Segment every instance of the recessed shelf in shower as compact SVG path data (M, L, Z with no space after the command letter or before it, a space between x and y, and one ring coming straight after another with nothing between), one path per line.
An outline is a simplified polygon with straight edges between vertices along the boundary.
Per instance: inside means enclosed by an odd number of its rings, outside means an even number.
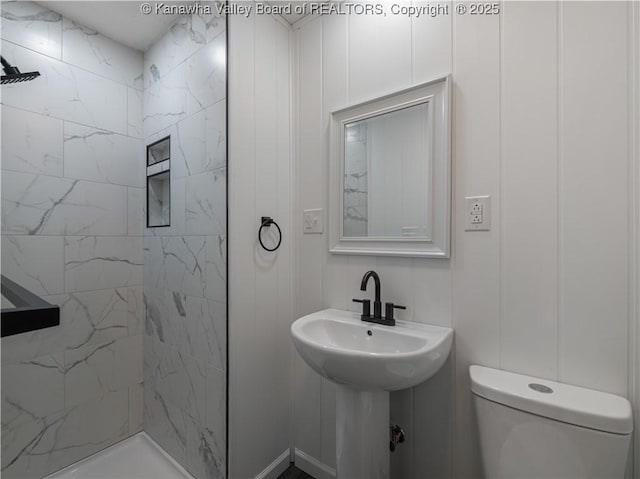
M170 164L170 135L147 146L147 227L161 227L170 226L171 183Z

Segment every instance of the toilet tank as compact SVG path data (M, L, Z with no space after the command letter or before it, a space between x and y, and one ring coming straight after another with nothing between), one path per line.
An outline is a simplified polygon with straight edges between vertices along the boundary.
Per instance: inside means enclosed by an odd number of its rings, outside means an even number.
M474 365L470 367L471 387L478 420L481 452L485 476L489 478L565 479L570 478L593 479L615 479L624 477L633 426L631 406L628 400L615 395L541 379Z

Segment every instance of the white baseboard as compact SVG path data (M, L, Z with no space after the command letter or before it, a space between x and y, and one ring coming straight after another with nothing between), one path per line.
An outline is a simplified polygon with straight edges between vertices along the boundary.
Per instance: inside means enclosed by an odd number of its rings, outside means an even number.
M295 466L317 479L336 479L336 470L326 465L304 452L296 448L295 451Z
M279 475L283 473L290 465L290 451L291 450L287 449L277 458L261 472L254 479L277 479Z

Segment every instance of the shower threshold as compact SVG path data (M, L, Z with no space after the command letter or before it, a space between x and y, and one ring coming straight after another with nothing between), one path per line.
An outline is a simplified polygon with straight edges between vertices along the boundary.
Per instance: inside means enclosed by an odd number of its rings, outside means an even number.
M46 477L45 479L194 479L191 475L162 449L144 431L135 435Z

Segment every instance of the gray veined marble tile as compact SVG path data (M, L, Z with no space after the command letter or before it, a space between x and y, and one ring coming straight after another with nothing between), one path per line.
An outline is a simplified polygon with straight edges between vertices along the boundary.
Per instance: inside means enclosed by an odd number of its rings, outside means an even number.
M166 451L176 460L185 465L187 443L186 420L187 414L167 400L156 388L151 376L156 368L150 364L154 359L152 355L146 352L151 350L147 345L147 338L145 338L145 345L144 370L145 374L144 387L144 430Z
M144 163L144 156L142 142L138 139L91 127L65 122L64 127L64 168L65 176L75 178L135 187L143 188Z
M107 393L123 390L128 391L128 387L141 383L143 379L142 367L143 359L142 335L125 337L105 343L68 350L64 353L65 359L65 407L69 408L93 398L99 397Z
M142 128L143 116L142 108L143 100L143 91L129 87L128 90L128 120L127 118L128 135L137 138L142 138L143 134L143 126Z
M126 86L87 71L8 42L2 41L2 51L4 56L23 71L39 71L42 75L33 81L3 86L2 97L3 104L48 116L96 127L123 134L127 134L127 90Z
M205 295L206 297L219 302L226 303L227 293L227 246L226 235L219 235L207 238L207 251L205 268L206 278L206 286Z
M144 84L145 88L159 78L166 75L192 55L223 32L225 28L225 22L224 17L218 16L216 8L212 8L212 15L194 15L180 17L171 27L167 33L146 52L144 60Z
M206 410L204 423L188 416L187 431L187 468L196 478L226 478L225 464L226 446L226 376L224 372L211 367L207 371L206 384Z
M63 121L53 118L2 105L1 110L2 122L2 169L29 173L42 174L53 176L63 176L63 150L62 135Z
M2 176L2 233L32 235L111 235L126 234L126 187L85 181L5 171Z
M31 359L26 359L19 362L11 363L3 360L2 369L2 429L14 429L25 422L46 417L51 414L64 410L64 361L62 352Z
M143 258L142 237L124 237L66 236L65 241L65 288L67 292L84 291L99 289L138 285L142 284L142 264Z
M208 235L226 235L226 169L219 169L193 176L186 179L186 221L185 228L187 234L195 235L199 234Z
M186 78L186 64L181 64L166 75L153 82L144 90L143 99L143 127L144 137L147 138L155 133L165 129L186 117L186 95L187 91Z
M129 332L128 321L128 291L126 287L117 289L106 289L94 291L76 292L68 294L66 299L61 306L61 322L65 332L65 348L78 349L90 345L100 344L126 336Z
M175 133L172 137L171 146L171 164L172 172L178 178L190 176L205 171L206 160L205 147L205 111L201 111L184 119L176 124Z
M226 35L220 35L200 50L185 62L187 69L187 113L191 114L206 108L225 98L226 90Z
M145 188L137 188L129 187L127 190L128 199L127 200L127 232L129 236L142 236L146 225L145 208Z
M143 66L143 53L116 42L86 27L64 18L62 34L63 42L62 57L65 62L82 67L90 71L118 82L134 87L139 84Z
M144 332L146 336L152 337L157 341L177 347L181 347L184 343L187 332L186 323L187 297L183 294L163 289L153 288L148 288L144 295L145 320L144 327Z
M143 382L129 387L129 434L132 435L143 430L143 414L144 403L143 392L144 394Z
M227 401L226 390L227 384L225 371L214 368L207 369L206 388L206 397L205 426L209 429L216 432L220 437L224 439L226 430L226 413Z
M184 343L179 345L179 350L187 353L209 367L226 370L226 353L227 349L226 338L226 304L208 299L186 296L186 314Z
M202 4L207 4L211 6L211 14L195 15L193 22L199 21L203 23L206 33L207 42L210 42L219 35L224 33L226 28L226 19L223 11L221 7L223 7L224 3L220 1L207 1Z
M142 334L143 330L145 314L144 300L143 287L141 286L127 288L127 307L128 329L129 335L135 335Z
M209 170L226 167L227 162L226 153L226 101L222 100L207 108L206 111L206 161L205 170Z
M223 479L226 477L225 460L225 452L226 446L224 438L224 430L220 431L215 430L205 427L198 421L188 417L187 421L187 469L196 479Z
M58 236L14 236L2 233L2 273L6 276L35 294L42 295L50 295L64 292L63 238Z
M123 390L88 401L65 411L27 422L14 429L2 429L2 476L6 478L29 477L42 477L113 444L128 435L128 391Z
M145 249L144 253L145 263L145 286L176 291L193 296L204 297L206 286L205 282L206 252L206 236L173 236L169 237L145 237Z
M1 13L2 19L1 26L3 39L8 40L49 56L59 59L61 58L62 30L62 16L34 2L27 1L5 2L1 6Z
M6 337L2 339L1 355L3 364L15 363L57 353L64 350L67 346L67 340L63 323L65 315L61 315L61 325L53 327ZM42 296L44 300L52 304L62 306L69 297L63 294L62 295Z
M207 371L207 367L187 354L150 336L145 336L144 347L145 351L144 382L149 383L158 394L162 396L165 401L172 404L192 417L204 422L205 418L205 394Z

